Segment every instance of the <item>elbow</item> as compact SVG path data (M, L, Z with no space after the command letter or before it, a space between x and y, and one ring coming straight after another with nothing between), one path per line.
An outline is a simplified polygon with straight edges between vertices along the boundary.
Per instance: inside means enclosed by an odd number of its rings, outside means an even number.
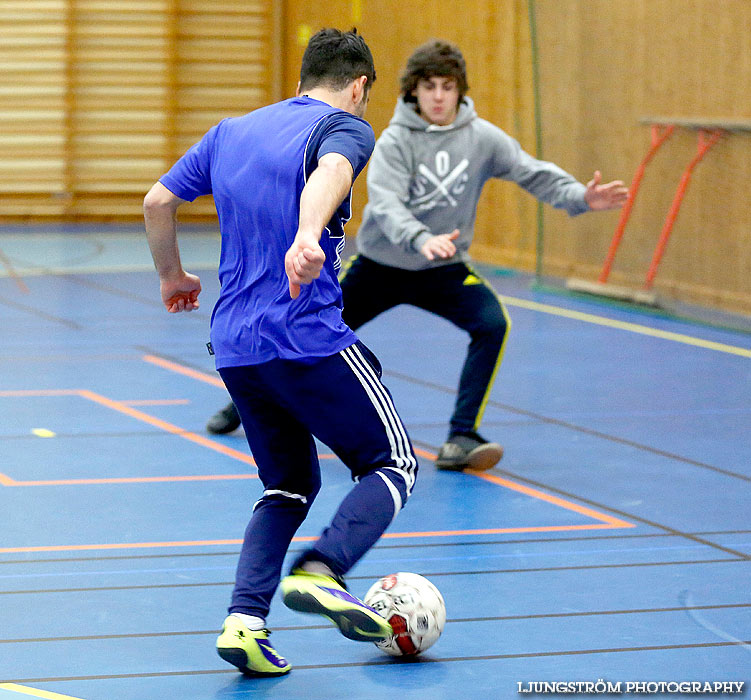
M325 175L328 180L341 184L349 189L353 183L354 175L352 166L349 160L340 154L332 153L325 155L319 160L317 168Z
M329 164L326 169L331 181L339 183L344 189L349 190L353 184L353 170L349 161L344 160L333 164Z
M165 211L174 211L176 204L179 200L165 187L161 183L157 182L149 191L144 198L143 203L143 210L145 215L152 215L158 212Z
M160 208L159 198L153 194L153 189L145 195L143 202L143 210L145 215L152 214Z

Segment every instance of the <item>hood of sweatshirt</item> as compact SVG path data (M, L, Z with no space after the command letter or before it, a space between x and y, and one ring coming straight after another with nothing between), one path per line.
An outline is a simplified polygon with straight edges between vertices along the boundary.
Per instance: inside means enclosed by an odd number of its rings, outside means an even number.
M402 96L398 99L394 114L389 124L401 126L417 131L452 131L464 127L478 117L472 99L465 96L459 107L456 119L450 125L442 126L431 124L420 116L416 110L416 103L405 102Z

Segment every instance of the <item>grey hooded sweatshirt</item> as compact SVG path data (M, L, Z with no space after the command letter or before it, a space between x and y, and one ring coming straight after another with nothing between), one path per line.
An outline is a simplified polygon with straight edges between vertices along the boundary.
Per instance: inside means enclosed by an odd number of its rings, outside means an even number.
M485 181L494 177L515 182L540 200L574 215L590 210L584 199L585 186L553 163L537 160L522 150L518 142L492 123L478 117L471 99L465 96L454 122L447 126L431 125L417 114L413 104L399 100L389 125L378 139L370 162L367 179L369 201L364 210L362 223L357 235L357 246L359 253L381 264L408 270L419 270L468 260L467 251L473 239L477 204ZM457 253L453 258L430 261L418 251L430 236L449 233L458 228L461 233L455 242Z

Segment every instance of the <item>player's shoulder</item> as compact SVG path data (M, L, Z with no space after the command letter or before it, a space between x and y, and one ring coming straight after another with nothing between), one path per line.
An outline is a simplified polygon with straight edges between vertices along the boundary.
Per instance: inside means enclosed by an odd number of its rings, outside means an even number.
M400 148L408 146L412 143L412 130L404 125L391 123L382 131L377 140L377 145L381 148Z
M325 117L326 122L331 126L340 127L355 131L359 131L365 133L374 133L373 128L367 121L357 116L343 110L335 109L327 114Z
M470 126L480 132L497 138L500 137L504 137L509 138L509 135L500 127L494 123L486 119L480 117L476 117Z

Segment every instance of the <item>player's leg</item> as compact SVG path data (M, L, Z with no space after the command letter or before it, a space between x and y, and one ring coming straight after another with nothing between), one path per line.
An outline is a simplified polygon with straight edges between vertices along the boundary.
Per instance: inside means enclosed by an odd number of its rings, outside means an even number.
M401 277L404 271L377 263L365 257L358 255L352 257L346 264L339 277L343 298L342 319L351 329L355 330L385 311L401 303L399 290Z
M440 450L436 463L440 469L459 470L464 468L487 469L495 465L504 453L499 444L486 441L478 432L487 401L503 356L510 320L502 303L490 286L474 271L464 264L457 264L420 273L424 279L417 305L446 319L470 334L470 342L462 370L448 438Z
M208 421L206 425L206 429L209 433L216 434L225 434L230 433L240 427L241 421L239 414L233 402L231 401L226 405L217 411Z
M297 419L271 398L265 388L265 375L274 362L259 366L222 369L221 374L242 417L248 442L257 465L259 477L264 489L262 496L255 504L244 535L228 617L217 644L220 656L247 673L270 675L287 672L290 666L273 648L267 640L265 621L273 595L279 583L283 562L293 536L305 518L320 487L320 473L315 444L311 434Z
M341 579L377 541L401 509L411 493L417 473L417 462L409 439L388 391L381 382L379 362L362 343L357 343L338 354L323 359L314 367L296 382L299 397L317 397L308 407L299 406L307 415L306 424L315 435L335 452L349 468L356 483L340 505L330 524L312 547L293 564L291 575L281 581L285 604L297 610L322 614L334 622L345 636L362 641L381 639L391 634L388 623L370 608L346 592Z

